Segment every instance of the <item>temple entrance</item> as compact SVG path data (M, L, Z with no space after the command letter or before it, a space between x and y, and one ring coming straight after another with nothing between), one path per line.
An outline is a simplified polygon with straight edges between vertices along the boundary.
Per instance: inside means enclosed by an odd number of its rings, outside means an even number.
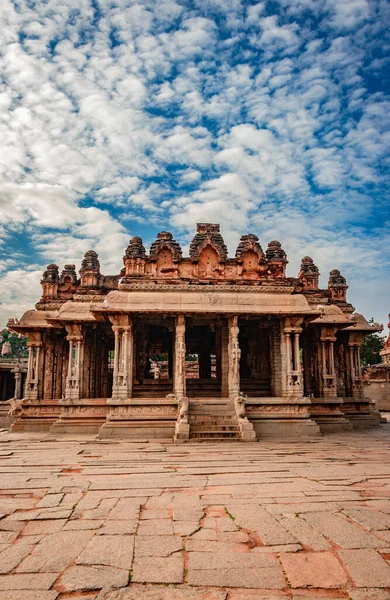
M270 349L270 339L271 327L269 322L260 319L240 320L239 327L239 345L241 350L240 371L240 389L247 397L264 397L271 396L271 372Z
M188 397L220 397L222 376L221 371L221 328L220 323L194 319L188 319L186 326L186 392Z
M135 357L134 372L133 397L163 397L173 392L173 341L174 319L166 319L164 324L143 320L137 321L135 329Z

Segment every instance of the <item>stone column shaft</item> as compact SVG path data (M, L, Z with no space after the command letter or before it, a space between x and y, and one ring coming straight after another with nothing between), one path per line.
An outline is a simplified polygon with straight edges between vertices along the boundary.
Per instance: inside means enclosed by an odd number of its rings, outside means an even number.
M281 348L282 380L282 395L287 398L303 398L303 380L300 361L300 355L299 336L302 330L300 326L303 319L296 317L287 317L281 324L281 335L282 333Z
M321 331L321 335L320 339L321 345L321 355L320 362L321 360L320 370L321 376L320 380L321 386L321 397L337 397L337 384L334 357L334 344L336 340L335 334L337 329L333 328L327 328L323 327Z
M228 346L229 366L228 380L229 386L229 397L234 399L240 394L240 363L241 351L239 347L238 334L239 336L238 317L239 316L235 315L229 318L229 342Z
M67 338L69 342L69 349L68 370L66 382L65 399L70 400L77 400L81 398L83 370L84 348L84 338L82 326L78 325L72 325L67 328L68 334Z
M114 365L112 399L120 401L132 397L133 354L134 350L132 322L129 320L128 325L113 325L113 329L115 338Z
M29 349L28 364L25 391L25 399L33 401L38 400L39 394L39 387L40 381L42 356L41 349L42 343L40 333L35 333L34 338L27 343Z
M175 328L174 370L174 393L179 401L186 396L186 384L185 361L186 350L185 337L186 324L185 323L185 315L177 315L176 319Z

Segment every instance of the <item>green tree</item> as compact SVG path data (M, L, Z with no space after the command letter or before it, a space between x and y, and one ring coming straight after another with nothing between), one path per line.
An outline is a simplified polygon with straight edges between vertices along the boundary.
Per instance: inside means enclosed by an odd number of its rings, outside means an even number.
M364 337L362 341L361 352L361 362L362 366L374 365L381 363L381 358L380 351L384 348L385 336L381 336L377 333L373 333ZM369 321L370 324L374 324L374 320L372 317Z
M15 333L7 329L3 329L5 330L0 331L0 355L2 347L5 342L10 342L11 346L11 354L7 354L4 358L24 358L28 356L27 339L26 337Z

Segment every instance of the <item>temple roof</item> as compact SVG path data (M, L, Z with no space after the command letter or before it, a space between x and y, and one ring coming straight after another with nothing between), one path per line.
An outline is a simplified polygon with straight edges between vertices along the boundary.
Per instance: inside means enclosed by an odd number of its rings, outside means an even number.
M136 312L161 313L199 313L273 315L319 315L320 311L310 305L302 294L269 293L253 289L249 291L221 291L177 290L119 291L110 291L103 303L91 306L91 312L98 314L104 314Z
M34 309L25 312L21 318L22 319L10 319L7 325L11 330L23 332L24 330L37 329L53 329L53 325L47 322L45 312Z
M374 333L383 331L383 324L375 323L372 325L368 322L362 314L358 313L354 313L351 317L356 317L352 323L346 330L357 331L362 331Z

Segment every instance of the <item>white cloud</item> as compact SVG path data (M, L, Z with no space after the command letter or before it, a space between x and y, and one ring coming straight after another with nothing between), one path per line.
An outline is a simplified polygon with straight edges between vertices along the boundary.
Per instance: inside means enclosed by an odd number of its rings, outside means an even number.
M6 253L0 263L9 292L2 310L20 307L16 282L24 274L35 295L34 272L26 267L27 260L7 244L18 236L30 235L33 262L80 262L85 251L92 247L99 252L103 271L117 273L129 234L124 224L178 228L187 242L197 220L221 222L232 253L240 235L251 229L270 239L278 236L290 254L291 268L296 271L301 254L317 254L320 270L343 266L354 281L351 291L357 294L360 277L362 298L369 298L364 282L376 287L373 312L383 310L385 267L379 240L385 239L384 229L374 234L370 223L374 209L384 212L383 167L389 141L389 105L380 85L385 64L381 49L388 8L382 0L287 0L278 0L279 11L263 2L250 3L239 0L198 0L190 5L172 0L153 1L113 0L95 7L89 0L42 0L17 6L7 0L0 6L2 28L0 78L0 240ZM365 76L377 82L372 93Z

